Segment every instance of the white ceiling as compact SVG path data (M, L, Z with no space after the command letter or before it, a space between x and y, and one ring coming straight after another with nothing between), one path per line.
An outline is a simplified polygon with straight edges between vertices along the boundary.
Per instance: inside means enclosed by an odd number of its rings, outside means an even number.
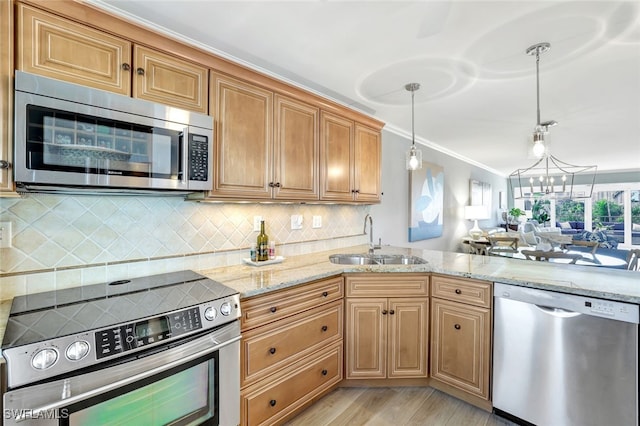
M536 123L535 57L524 54L529 45L548 41L552 48L540 58L541 121L558 120L547 136L552 151L560 160L579 165L598 165L598 170L640 170L640 1L632 1L392 1L330 1L87 0L93 4L147 24L182 39L360 109L387 123L387 129L411 136L411 95L403 86L414 81L422 85L415 95L415 129L418 142L467 158L505 175L520 167L532 165L531 134Z

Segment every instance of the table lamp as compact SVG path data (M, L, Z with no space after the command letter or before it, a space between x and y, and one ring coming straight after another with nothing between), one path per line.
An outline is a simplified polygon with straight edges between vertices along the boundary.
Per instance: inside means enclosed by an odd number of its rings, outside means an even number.
M474 220L474 226L469 230L469 234L473 240L477 240L483 235L483 231L479 228L478 224L478 220L484 219L488 219L489 217L487 209L485 206L465 206L464 215L466 220Z

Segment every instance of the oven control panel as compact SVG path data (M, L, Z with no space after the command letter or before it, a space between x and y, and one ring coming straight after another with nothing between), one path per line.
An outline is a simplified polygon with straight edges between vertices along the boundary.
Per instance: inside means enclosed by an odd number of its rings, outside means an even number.
M200 331L213 329L239 319L240 315L239 294L155 316L143 317L138 320L56 338L46 341L3 349L3 355L7 361L7 384L12 388L94 365L124 355L142 353L148 348L156 348Z
M96 354L98 359L150 345L157 342L161 342L202 328L200 308L196 307L176 312L169 315L158 316L140 321L96 332L95 337Z

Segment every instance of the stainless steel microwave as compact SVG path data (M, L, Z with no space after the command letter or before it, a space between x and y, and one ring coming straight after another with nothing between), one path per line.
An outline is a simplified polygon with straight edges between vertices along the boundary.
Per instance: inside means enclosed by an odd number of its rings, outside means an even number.
M212 189L212 163L213 119L209 116L32 74L16 71L15 82L15 148L14 177L18 191L43 191L61 189L83 189L90 192L168 191L191 192Z

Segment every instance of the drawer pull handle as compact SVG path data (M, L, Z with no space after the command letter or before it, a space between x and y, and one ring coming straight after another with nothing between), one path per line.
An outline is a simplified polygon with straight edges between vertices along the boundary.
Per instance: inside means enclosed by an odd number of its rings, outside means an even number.
M456 289L455 292L455 293L459 295L463 292L459 289Z
M325 332L329 329L328 328L325 324L323 327L322 325L322 331Z
M325 290L322 294L323 297L327 297L328 296L328 292L326 291Z
M273 314L274 313L277 311L277 308L275 307L271 307L270 310Z
M321 373L322 373L323 376L326 376L328 373L329 372L325 369L323 369Z
M454 327L456 330L460 330L461 328L460 324L455 324Z
M387 310L383 310L382 313L382 315L386 315L388 311Z
M273 347L269 349L269 353L273 355L274 354L276 353L276 348L273 348Z
M391 315L395 314L395 311L394 310L390 310L389 314L390 312L390 316Z
M276 404L276 400L270 400L269 404L270 404L271 407L274 407Z

